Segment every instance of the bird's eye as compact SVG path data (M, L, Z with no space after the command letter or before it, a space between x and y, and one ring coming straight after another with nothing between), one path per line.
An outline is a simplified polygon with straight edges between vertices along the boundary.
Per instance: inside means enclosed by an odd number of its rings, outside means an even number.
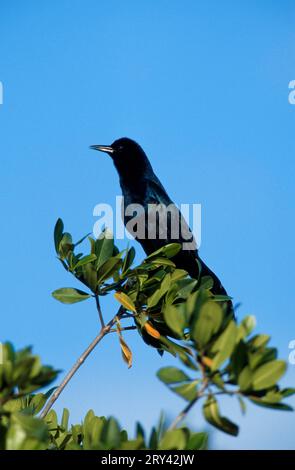
M120 152L123 151L123 147L121 144L118 148L119 153Z

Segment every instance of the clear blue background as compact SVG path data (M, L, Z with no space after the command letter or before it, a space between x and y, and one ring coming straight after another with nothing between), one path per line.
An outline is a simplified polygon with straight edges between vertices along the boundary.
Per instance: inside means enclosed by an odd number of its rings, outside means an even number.
M32 344L45 361L66 370L96 334L99 325L94 305L90 302L66 307L51 298L50 292L61 286L78 286L56 261L52 241L52 230L58 216L63 218L67 228L77 239L93 228L93 207L100 202L113 203L120 192L116 173L109 158L87 149L89 144L110 143L116 138L127 135L139 141L147 152L158 175L176 202L202 203L202 238L201 255L219 275L236 302L241 301L240 317L250 313L257 316L259 331L272 334L272 344L279 347L281 357L287 359L289 341L295 338L294 305L294 139L295 107L288 103L288 82L295 78L294 1L185 1L167 0L131 1L58 0L44 2L2 0L0 8L0 78L4 86L4 104L0 106L1 198L1 339L10 339L19 347ZM160 358L154 350L145 346L133 331L125 335L134 353L134 366L130 371L122 361L116 338L110 335L91 356L59 400L57 409L67 406L71 409L73 422L80 419L91 406L98 414L115 414L129 430L133 430L135 421L139 418L149 429L163 408L171 418L184 406L182 400L171 394L154 376L158 367L174 363L172 356ZM238 439L214 431L211 443L214 448L294 448L294 414L266 410L249 405L246 417L242 417L233 399L222 401L222 411L242 425ZM198 405L190 416L190 423L198 429L204 428ZM294 385L295 367L290 365L284 384ZM104 304L107 319L114 313L114 302L109 299Z

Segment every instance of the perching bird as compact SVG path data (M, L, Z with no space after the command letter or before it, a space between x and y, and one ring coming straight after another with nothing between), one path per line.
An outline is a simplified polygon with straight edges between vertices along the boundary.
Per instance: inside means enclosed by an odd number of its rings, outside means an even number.
M128 138L121 138L108 145L93 145L89 148L107 153L111 157L119 175L121 187L124 199L124 224L128 227L133 216L125 214L125 209L131 204L140 204L143 208L143 213L138 217L137 225L144 221L143 235L134 237L139 241L147 255L148 255L165 245L176 242L181 243L182 249L173 259L177 267L186 270L190 276L197 279L201 276L211 276L213 281L212 293L216 295L228 295L217 276L206 265L199 256L193 235L179 211L168 195L165 189L155 174L147 156L139 144ZM160 209L173 204L176 213L168 212L166 221L153 216L153 211L156 206ZM171 227L176 215L178 215L179 222L182 226L182 232L175 236ZM156 232L156 238L148 235ZM190 249L184 248L189 241ZM157 225L152 228L148 223ZM230 311L233 305L229 301ZM161 222L166 224L161 228ZM148 213L151 217L145 217ZM137 233L141 231L137 229Z

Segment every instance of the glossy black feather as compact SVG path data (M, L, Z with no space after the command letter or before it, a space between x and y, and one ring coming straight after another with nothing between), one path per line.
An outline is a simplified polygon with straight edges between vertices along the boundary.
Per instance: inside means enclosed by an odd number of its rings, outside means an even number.
M108 148L113 149L109 153L119 174L120 184L124 198L124 209L131 204L139 204L144 208L145 216L149 208L149 204L162 204L167 206L173 203L162 184L155 174L146 154L140 146L133 140L126 138L121 138L112 143ZM193 250L182 250L175 256L173 260L178 268L185 269L191 277L198 279L200 274L203 276L210 275L213 279L214 284L212 290L215 295L227 295L226 291L215 273L209 269L199 256L196 246ZM176 242L183 244L185 241L181 234L178 238L173 238L170 228L171 218L167 218L167 237L164 239L157 238L152 240L148 238L148 226L146 221L144 239L137 238L147 255L158 249L167 243ZM129 215L124 217L125 226L133 217ZM162 227L156 227L157 236ZM188 227L187 230L193 241L193 236ZM230 309L233 307L230 301ZM198 271L201 266L201 273Z

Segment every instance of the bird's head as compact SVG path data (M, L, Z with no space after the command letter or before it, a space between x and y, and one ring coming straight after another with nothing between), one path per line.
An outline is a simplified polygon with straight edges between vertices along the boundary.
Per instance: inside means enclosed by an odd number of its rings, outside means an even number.
M118 172L121 178L130 178L137 176L143 175L147 172L152 171L151 166L147 157L141 146L131 139L125 137L114 141L111 145L93 145L89 148L107 153L111 157Z

